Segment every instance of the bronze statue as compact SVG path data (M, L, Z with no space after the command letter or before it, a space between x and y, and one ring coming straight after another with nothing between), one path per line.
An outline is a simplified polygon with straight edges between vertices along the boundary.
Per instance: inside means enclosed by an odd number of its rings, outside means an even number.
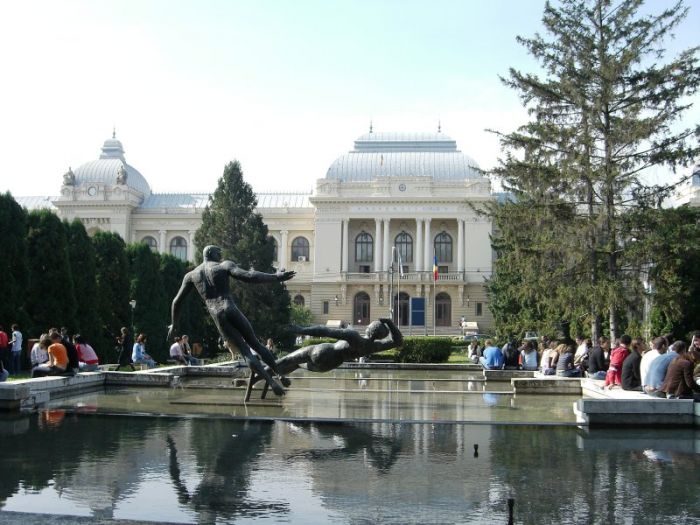
M375 353L401 346L403 342L403 336L391 319L381 318L367 326L364 336L352 329L338 329L321 325L305 327L291 326L290 330L297 334L318 337L326 337L338 339L335 343L321 343L301 348L283 357L277 361L277 372L282 375L286 375L299 368L301 364L305 364L308 370L316 372L325 372L335 369L344 362L368 356Z
M203 249L204 262L185 275L181 287L172 303L172 321L168 333L168 341L175 335L183 299L194 287L203 300L218 330L229 350L233 355L233 347L237 348L245 357L252 371L266 380L277 396L285 395L283 387L272 378L272 374L278 374L274 355L258 340L249 321L238 308L230 292L229 277L250 283L261 283L279 281L286 281L294 277L295 272L280 270L273 274L264 273L253 270L246 271L240 268L232 261L222 261L221 247L209 245ZM259 355L268 366L263 366L255 353Z

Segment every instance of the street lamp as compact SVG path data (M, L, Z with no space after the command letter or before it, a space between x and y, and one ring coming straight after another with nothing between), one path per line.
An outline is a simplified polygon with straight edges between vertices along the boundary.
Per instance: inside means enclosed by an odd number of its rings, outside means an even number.
M134 323L134 312L136 305L136 300L131 299L129 302L131 309L131 322L132 336L135 342L136 337Z
M335 295L334 299L336 307L337 305L338 307L339 300L338 295Z

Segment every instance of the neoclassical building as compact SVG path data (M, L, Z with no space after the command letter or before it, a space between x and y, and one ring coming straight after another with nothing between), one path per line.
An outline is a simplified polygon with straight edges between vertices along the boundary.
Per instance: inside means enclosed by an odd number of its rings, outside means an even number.
M297 271L297 277L286 284L294 301L309 306L317 322L340 320L359 326L388 314L393 296L395 314L406 330L415 333L454 333L461 318L477 323L484 332L493 325L483 282L492 273L491 222L476 211L493 198L489 179L483 176L475 162L459 150L455 141L442 133L380 133L371 131L355 140L353 149L334 160L323 178L318 179L312 193L258 193L258 207L276 244L276 265ZM65 173L59 197L25 197L17 200L28 208L51 207L66 219L80 218L90 234L101 230L119 233L127 242L144 242L156 251L171 253L185 260L194 260L194 234L201 223L201 216L210 194L154 194L146 178L126 161L123 145L114 135L104 143L100 157ZM422 302L425 316L411 316L411 308L418 309ZM434 281L433 266L437 260L438 280ZM408 327L410 321L421 323Z

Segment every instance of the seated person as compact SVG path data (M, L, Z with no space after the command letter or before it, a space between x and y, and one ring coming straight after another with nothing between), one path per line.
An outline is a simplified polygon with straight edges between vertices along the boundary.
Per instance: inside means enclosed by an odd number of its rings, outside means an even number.
M145 345L147 340L147 336L142 333L137 338L136 343L134 343L132 354L132 360L134 364L145 364L148 368L152 368L156 366L156 363L150 355L146 353L145 349Z
M47 346L41 344L41 340L47 340L49 334L41 334L39 340L34 344L30 353L30 359L32 368L43 364L48 362L49 358L47 350Z
M97 371L99 367L99 359L94 350L84 339L80 334L76 334L73 339L76 350L78 354L79 364L79 370L83 372Z
M50 336L46 340L42 340L43 345L48 345L48 350L49 359L48 363L34 367L32 371L31 377L40 377L54 375L60 375L66 373L69 362L66 348L61 342L62 338L59 332L52 332Z
M6 381L9 376L9 371L5 369L1 358L0 360L0 382L2 382Z
M543 375L554 375L556 371L556 366L558 361L559 355L556 349L557 347L557 341L551 341L546 349L542 353L540 361L540 369Z
M528 340L524 342L520 348L520 352L522 364L522 369L528 371L534 371L538 370L538 364L537 353L532 342Z
M489 339L485 341L485 348L483 352L483 355L479 360L484 369L491 370L499 370L503 368L504 362L504 357L501 349L496 346L494 346L492 340Z
M644 349L644 341L638 338L634 338L631 343L630 349L631 353L624 361L622 367L622 386L623 390L634 391L642 391L640 366Z
M581 373L580 369L576 368L574 365L574 359L576 348L572 345L561 344L557 347L559 355L556 367L556 375L560 377L580 377Z
M650 363L646 378L646 383L644 391L652 397L666 398L666 393L662 389L669 366L674 360L678 358L680 352L685 352L687 347L684 341L675 341L665 354L660 355Z
M482 355L479 346L477 338L475 337L470 344L468 352L470 361L471 361L475 364L479 363L479 359Z
M587 376L590 378L600 380L604 380L608 371L610 359L610 342L608 338L602 335L598 340L599 345L590 349L587 366Z
M189 361L185 357L183 352L182 343L181 344L182 339L179 335L174 338L174 343L171 345L169 353L170 355L170 359L175 361L183 365L189 365Z
M200 360L193 356L191 347L189 343L189 336L184 333L181 337L181 344L183 355L185 359L189 365L196 365L201 364Z
M656 337L652 342L652 348L643 354L640 364L640 376L642 383L642 391L646 392L646 388L648 384L649 370L653 361L660 356L666 353L667 349L668 343L665 337Z
M664 382L659 390L664 391L668 399L693 399L700 402L700 386L695 381L693 377L693 369L696 363L700 362L700 352L693 347L688 351L684 345L677 348L678 357L672 361L669 365Z
M517 370L520 368L519 361L520 353L518 349L514 340L510 340L503 348L502 351L504 359L504 369L509 370Z

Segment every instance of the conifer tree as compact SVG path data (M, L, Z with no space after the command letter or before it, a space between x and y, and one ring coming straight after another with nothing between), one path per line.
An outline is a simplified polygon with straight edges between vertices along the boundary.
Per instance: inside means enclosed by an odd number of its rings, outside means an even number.
M113 349L115 343L114 336L118 335L121 327L131 328L130 288L128 266L125 249L125 243L117 233L109 232L98 232L92 237L96 258L97 303L98 315L103 324L103 344ZM114 361L117 355L110 353L108 357L110 361Z
M257 201L252 189L244 180L240 164L236 161L227 164L216 189L203 213L202 225L195 235L195 244L197 248L197 260L201 261L201 252L206 245L213 244L222 247L224 259L230 259L244 269L253 269L263 272L273 272L273 246L268 237L268 230L259 213L255 211ZM280 347L289 347L292 336L284 330L289 323L290 307L290 299L284 283L270 283L255 285L233 280L231 289L240 309L248 318L256 333L261 339L272 338Z
M135 332L147 334L147 351L157 362L165 362L169 356L168 351L169 345L166 345L167 326L169 322L169 309L166 303L162 280L160 272L160 258L158 254L154 254L147 245L140 243L128 245L126 252L129 263L130 291L130 297L137 302L134 311Z
M26 294L25 307L31 320L28 329L29 335L36 337L51 327L59 328L65 326L71 331L76 328L76 302L71 268L68 251L68 240L64 226L57 215L48 210L36 210L28 214L27 252L32 255L28 258L28 266L31 277Z
M107 352L111 347L104 347L102 339L102 324L98 314L98 298L96 274L96 261L95 248L82 223L77 218L70 222L64 221L68 242L68 253L72 271L76 303L76 325L73 332L82 334L95 349L103 360L108 356Z
M657 15L640 15L641 0L563 0L555 7L547 2L542 20L548 35L517 39L542 66L543 76L512 70L503 83L517 91L530 113L530 121L513 133L500 135L505 155L495 173L502 177L506 189L514 194L516 201L491 209L498 234L493 246L502 258L496 265L490 294L515 281L522 297L513 299L517 305L524 296L533 299L539 310L554 310L563 322L589 322L593 337L597 336L602 318L607 317L611 336L619 335L618 316L638 297L630 294L639 280L638 267L629 256L622 218L630 207L658 205L671 188L645 185L643 175L648 168L656 166L685 166L700 153L697 142L700 126L677 130L676 126L688 105L687 97L696 93L700 80L697 49L686 50L664 64L663 43L688 13L681 1ZM537 312L540 322L551 325L553 320L546 311ZM510 301L505 301L505 307L514 308ZM497 318L507 312L493 312ZM491 307L499 309L498 300Z
M9 192L0 195L0 237L2 244L0 264L0 322L8 332L12 323L17 322L24 328L28 320L25 314L24 302L29 282L29 273L27 265L26 239L27 235L27 213L13 198Z

